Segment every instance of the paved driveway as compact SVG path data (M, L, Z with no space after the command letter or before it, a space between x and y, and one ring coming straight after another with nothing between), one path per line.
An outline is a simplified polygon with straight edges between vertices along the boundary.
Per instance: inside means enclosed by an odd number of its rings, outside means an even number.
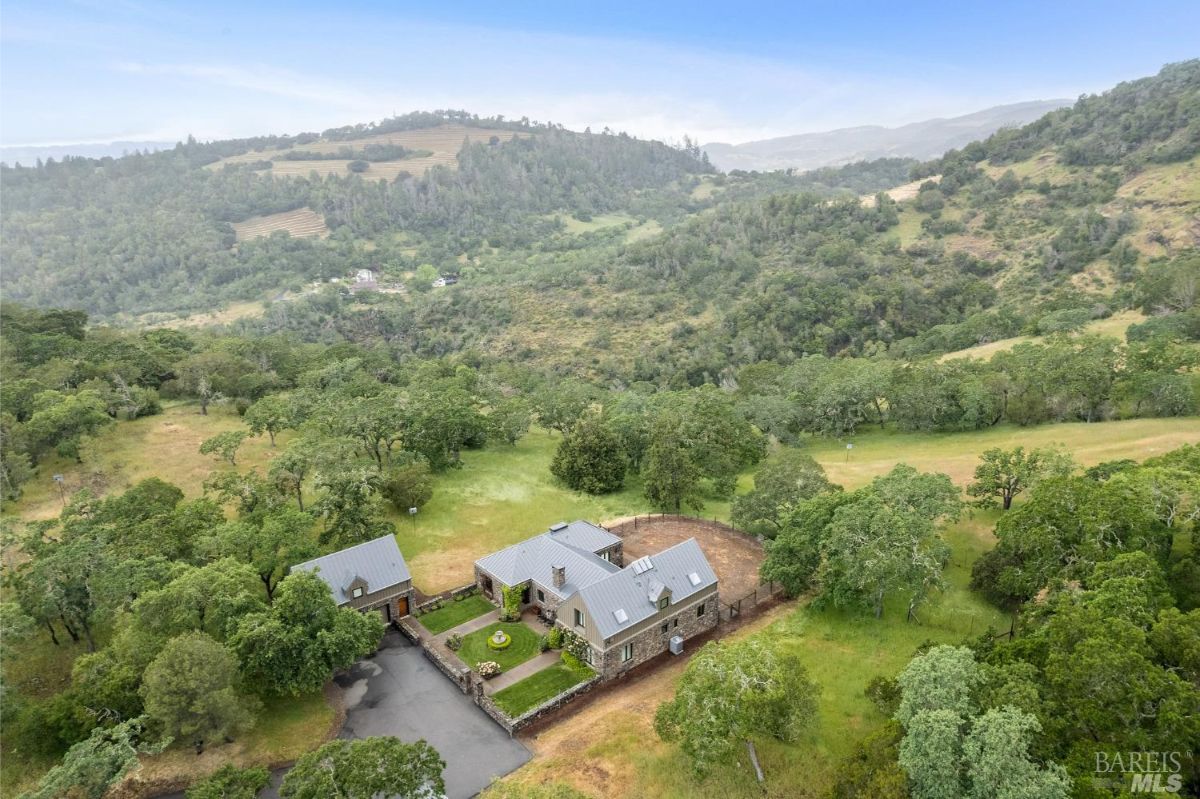
M335 679L346 693L347 721L339 737L350 738L390 735L410 742L422 738L436 748L446 762L445 778L448 799L468 799L486 787L493 778L507 774L527 761L531 753L518 741L511 738L428 660L420 649L395 632L389 632L376 655L357 664L347 673Z

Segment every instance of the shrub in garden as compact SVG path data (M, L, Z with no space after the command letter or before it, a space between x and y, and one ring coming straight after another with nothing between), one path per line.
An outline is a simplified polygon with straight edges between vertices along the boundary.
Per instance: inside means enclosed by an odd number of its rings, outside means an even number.
M462 645L463 640L461 635L456 633L451 635L446 639L445 643L448 649L452 651L458 651Z
M477 666L477 671L482 678L489 679L501 673L501 668L498 663L491 661L482 661Z
M546 637L550 649L561 649L563 645L563 628L554 625L549 631Z
M545 652L550 649L549 638L548 634L543 634L545 635L540 636L538 646L540 652Z
M520 604L523 591L521 587L517 586L505 587L503 590L503 607L501 613L501 621L511 622L519 620L520 616Z

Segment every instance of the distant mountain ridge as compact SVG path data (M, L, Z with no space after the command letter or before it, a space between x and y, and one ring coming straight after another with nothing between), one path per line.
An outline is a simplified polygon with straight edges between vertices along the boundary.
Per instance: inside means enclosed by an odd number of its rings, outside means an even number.
M73 143L50 145L0 145L0 162L13 165L33 166L38 159L45 160L52 158L59 160L67 156L92 158L119 157L136 152L152 152L173 148L177 142L157 141L123 141Z
M939 157L947 151L987 137L1001 128L1021 126L1037 119L1049 112L1070 105L1073 100L1055 99L1034 101L997 106L954 118L936 118L892 128L870 125L781 137L739 144L711 143L702 146L713 164L723 170L767 171L793 168L801 171L887 157L902 157L926 160Z

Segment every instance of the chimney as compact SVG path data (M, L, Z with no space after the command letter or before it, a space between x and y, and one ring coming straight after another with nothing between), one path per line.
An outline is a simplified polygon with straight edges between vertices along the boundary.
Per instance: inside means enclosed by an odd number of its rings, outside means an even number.
M552 578L553 584L556 589L561 589L565 584L565 565L552 565Z

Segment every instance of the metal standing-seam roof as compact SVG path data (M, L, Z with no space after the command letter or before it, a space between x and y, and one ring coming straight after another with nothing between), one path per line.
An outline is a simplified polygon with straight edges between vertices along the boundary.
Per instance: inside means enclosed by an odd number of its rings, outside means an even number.
M548 591L563 599L572 595L581 587L619 571L619 567L593 553L567 544L559 540L551 533L544 533L477 560L477 565L507 586L517 585L532 580ZM566 583L560 588L554 587L552 569L556 566L564 566Z
M549 533L555 540L578 549L593 553L606 549L620 542L621 539L603 528L583 520L578 520L568 523L559 523L551 526Z
M367 584L366 593L374 593L411 579L410 573L393 535L388 535L293 566L292 570L314 571L330 588L338 605L349 602L351 598L346 592L355 577L361 577Z
M652 556L650 567L638 573L632 565L580 589L579 594L601 637L608 638L641 622L658 612L657 601L650 598L661 596L664 589L671 591L671 604L679 604L688 598L717 584L717 577L695 539L691 538ZM623 616L625 621L618 621L618 616Z

